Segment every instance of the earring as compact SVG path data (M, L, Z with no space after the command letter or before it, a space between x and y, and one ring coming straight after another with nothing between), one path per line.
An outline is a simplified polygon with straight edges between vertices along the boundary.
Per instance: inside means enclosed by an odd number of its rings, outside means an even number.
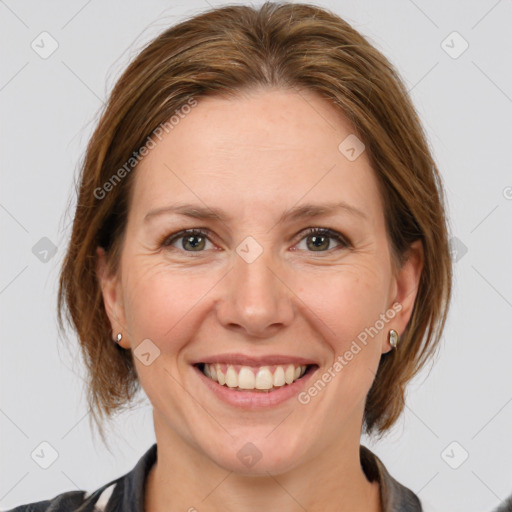
M391 346L395 349L397 348L398 342L398 334L396 330L392 329L389 332L389 342Z
M118 339L114 340L117 344L119 344L122 338L122 334L120 333L117 334L117 338Z

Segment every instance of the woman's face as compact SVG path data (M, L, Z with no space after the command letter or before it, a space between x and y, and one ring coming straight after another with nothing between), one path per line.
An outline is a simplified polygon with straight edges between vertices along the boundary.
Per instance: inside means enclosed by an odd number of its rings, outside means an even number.
M200 464L216 464L226 469L249 474L280 473L322 457L338 457L349 446L358 448L365 399L375 375L382 352L391 350L387 335L391 327L401 333L409 320L421 268L421 245L398 274L393 270L385 227L383 204L366 154L353 138L354 128L324 100L312 93L266 90L235 99L199 98L197 106L155 145L137 168L119 272L102 278L103 297L115 332L123 332L122 346L132 349L139 379L154 408L155 430L159 444L179 445ZM195 363L218 362L225 371L234 363L229 379L245 387L274 385L275 391L236 391L205 376ZM290 385L282 381L281 371L289 378L300 365L312 365L304 377ZM314 208L342 205L320 214ZM308 233L308 228L324 228L332 232ZM200 230L205 233L182 234L182 230Z

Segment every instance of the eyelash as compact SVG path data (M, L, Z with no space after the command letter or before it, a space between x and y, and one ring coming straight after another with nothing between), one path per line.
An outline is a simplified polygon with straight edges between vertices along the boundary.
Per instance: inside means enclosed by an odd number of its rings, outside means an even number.
M323 251L307 251L313 253L317 252L322 253L330 253L338 249L347 248L352 246L350 242L346 238L336 231L328 228L311 227L300 233L297 243L310 236L324 236L334 239L341 244L341 247L337 247ZM177 240L186 236L193 236L204 237L211 241L209 237L209 230L200 228L183 230L169 236L167 235L161 238L158 245L171 249L176 249L170 246ZM182 251L185 252L191 253L198 252L205 252L203 251Z

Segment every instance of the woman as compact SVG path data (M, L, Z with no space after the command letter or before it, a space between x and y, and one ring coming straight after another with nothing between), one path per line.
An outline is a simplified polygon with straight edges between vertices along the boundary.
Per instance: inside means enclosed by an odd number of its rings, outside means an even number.
M156 441L132 471L91 493L75 491L13 510L84 510L128 511L194 510L425 511L418 497L391 476L380 459L360 443L361 433L384 434L403 412L405 386L435 352L446 320L451 290L451 263L441 182L420 123L404 87L391 64L355 30L333 13L311 5L267 3L260 8L224 7L204 13L167 30L147 46L119 79L87 149L71 239L60 279L59 312L66 312L77 332L89 372L89 400L101 433L102 421L127 404L141 387L152 403Z

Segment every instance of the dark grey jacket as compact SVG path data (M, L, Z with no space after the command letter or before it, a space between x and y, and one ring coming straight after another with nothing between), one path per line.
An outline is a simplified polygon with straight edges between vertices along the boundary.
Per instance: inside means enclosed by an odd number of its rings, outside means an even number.
M60 494L51 499L34 503L19 506L6 512L144 512L144 487L147 476L157 457L157 444L155 443L141 458L130 472L104 485L92 493L88 493L84 491L71 491ZM390 476L380 459L367 448L360 446L361 465L369 481L379 481L383 512L423 512L419 499L412 491L403 486Z

